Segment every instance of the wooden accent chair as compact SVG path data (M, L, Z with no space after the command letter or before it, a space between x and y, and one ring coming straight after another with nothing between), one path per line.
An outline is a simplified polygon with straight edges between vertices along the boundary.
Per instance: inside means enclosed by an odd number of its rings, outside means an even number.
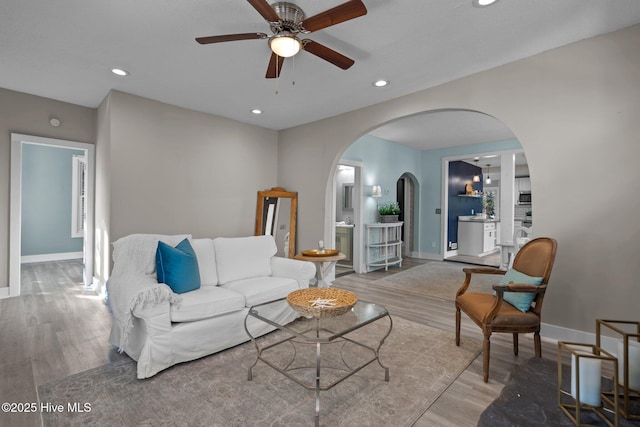
M540 331L542 304L557 250L557 241L551 238L541 237L527 242L516 254L513 264L514 269L528 276L541 277L543 282L539 285L515 283L493 285L495 296L491 293L466 292L468 288L473 274L484 274L505 275L507 271L489 267L463 268L467 278L457 292L455 303L456 309L456 345L460 345L461 310L482 329L484 335L483 350L483 379L487 383L489 375L490 345L490 337L493 332L513 333L514 354L518 356L518 333L534 333L535 356L542 358L541 350ZM531 293L535 294L534 300L526 313L521 311L503 299L504 291Z

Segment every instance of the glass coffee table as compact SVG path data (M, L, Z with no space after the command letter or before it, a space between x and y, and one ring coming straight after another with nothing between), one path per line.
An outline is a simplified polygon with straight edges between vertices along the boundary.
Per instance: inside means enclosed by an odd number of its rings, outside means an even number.
M271 307L281 303L286 297L251 307L245 319L245 329L257 351L256 361L248 368L248 381L253 379L252 371L259 360L307 389L315 390L315 425L319 426L320 406L320 391L328 390L375 361L384 369L385 381L389 381L389 368L383 365L379 358L380 349L391 332L393 323L387 309L383 306L370 302L359 300L351 310L338 316L317 318L302 317L286 325L273 320ZM248 318L254 318L273 326L284 332L285 336L274 342L265 342L261 347L255 337L251 335L247 327ZM378 328L359 339L364 327L384 318L388 318L388 328ZM289 349L282 352L283 348L275 349L288 344Z

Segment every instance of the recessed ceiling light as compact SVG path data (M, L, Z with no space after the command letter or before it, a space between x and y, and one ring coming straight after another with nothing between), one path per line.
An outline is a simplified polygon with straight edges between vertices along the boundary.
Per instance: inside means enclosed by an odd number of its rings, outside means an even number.
M473 6L478 7L486 7L491 5L497 2L499 0L473 0L472 2Z
M114 68L110 71L115 74L119 76L128 76L130 73L123 69L118 68Z
M252 113L256 115L258 115L262 114L262 110L255 108L256 109L252 109L251 112Z
M388 85L389 83L389 81L387 80L381 79L376 81L372 84L376 87L384 87Z

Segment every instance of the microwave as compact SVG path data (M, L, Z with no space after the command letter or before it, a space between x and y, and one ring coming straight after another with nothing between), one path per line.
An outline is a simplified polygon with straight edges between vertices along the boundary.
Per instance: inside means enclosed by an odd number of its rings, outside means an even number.
M530 205L532 202L531 196L531 192L529 191L521 191L523 192L519 192L518 203L518 204L523 205Z

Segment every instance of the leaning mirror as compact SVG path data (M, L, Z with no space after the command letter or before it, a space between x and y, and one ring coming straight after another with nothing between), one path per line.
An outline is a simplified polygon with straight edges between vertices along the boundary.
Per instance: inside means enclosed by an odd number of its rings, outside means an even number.
M258 192L257 202L255 235L272 235L275 239L278 250L277 256L292 258L295 254L296 221L297 209L297 192L285 192L284 188L278 187L271 188L273 189Z

